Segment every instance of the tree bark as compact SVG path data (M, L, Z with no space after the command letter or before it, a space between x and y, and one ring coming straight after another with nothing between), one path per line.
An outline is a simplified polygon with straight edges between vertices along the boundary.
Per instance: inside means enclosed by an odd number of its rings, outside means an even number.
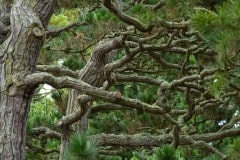
M104 68L106 64L111 62L111 58L113 53L111 51L120 47L121 45L121 37L117 37L119 38L103 40L98 43L93 52L86 66L79 72L79 77L77 78L93 86L97 87L101 87L106 79L105 75ZM68 115L74 112L80 108L78 100L79 95L83 94L83 93L77 90L72 89L69 94L69 98L67 108L66 114ZM74 125L73 129L76 131L84 131L87 129L88 121L88 115L90 114L91 108L92 107L86 107L86 111L85 112L78 123ZM91 102L85 105L91 106Z
M113 53L112 51L121 47L121 42L122 44L123 37L116 37L118 38L101 40L96 46L87 64L79 73L78 79L79 79L93 86L97 87L101 87L106 79L105 75L104 68L107 63L111 62L111 58ZM67 107L66 114L69 115L75 112L80 108L81 108L83 113L78 122L73 125L72 129L76 132L86 131L88 126L88 118L91 111L91 108L92 102L90 102L79 105L78 97L84 93L80 91L73 89L71 89L69 95L68 103ZM68 129L64 128L61 132L61 140L60 159L63 159L63 152L65 151L69 138L70 135Z
M8 34L10 30L10 7L11 9L10 5L10 2L6 0L0 0L0 44L6 39Z
M6 95L1 97L1 108L0 106L1 112L0 116L1 122L0 127L1 131L0 136L0 159L3 160L20 160L24 159L25 155L26 131L25 132L27 118L29 110L30 98L31 100L30 95L31 94L25 93L25 95L18 95L10 96Z
M56 0L17 0L12 3L10 18L11 26L11 32L7 39L4 37L4 41L0 46L0 73L1 77L0 86L1 91L0 112L1 110L0 117L0 160L22 160L25 158L26 132L26 126L32 94L36 86L28 85L22 85L25 76L30 73L34 72L39 51L43 43L46 26L54 7ZM9 6L8 1L2 0L0 3L3 6ZM6 15L3 9L1 15Z

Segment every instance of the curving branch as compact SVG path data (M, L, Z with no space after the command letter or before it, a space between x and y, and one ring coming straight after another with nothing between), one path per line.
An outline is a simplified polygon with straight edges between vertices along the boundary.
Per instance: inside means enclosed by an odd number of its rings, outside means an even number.
M46 83L56 88L71 88L76 89L84 93L93 97L101 99L107 102L119 104L127 107L131 107L137 109L142 109L149 110L149 112L156 114L165 114L165 111L158 106L150 105L148 104L135 99L125 98L127 97L122 97L117 91L113 92L107 91L100 88L94 87L80 80L65 76L66 77L56 77L48 73L47 73L41 72L43 73L37 73L31 74L26 76L23 85L27 85L34 86L40 84Z
M103 5L112 13L122 21L130 25L133 25L134 26L139 30L143 32L150 32L153 28L155 26L150 25L152 26L145 27L144 24L143 24L138 20L130 16L125 14L121 11L113 4L112 4L111 0L103 0Z

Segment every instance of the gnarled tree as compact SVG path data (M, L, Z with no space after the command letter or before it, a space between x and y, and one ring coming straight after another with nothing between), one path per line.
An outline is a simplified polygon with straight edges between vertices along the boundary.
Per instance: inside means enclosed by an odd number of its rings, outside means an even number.
M91 3L93 8L86 7L89 13L99 9L103 13L111 14L113 18L109 21L100 23L98 27L102 29L102 33L96 33L95 37L101 37L97 42L86 46L82 51L76 51L73 44L66 44L67 48L57 51L66 53L77 52L91 52L86 65L80 71L74 71L59 65L37 65L40 49L53 38L70 29L74 36L81 40L85 38L82 33L74 32L74 29L83 26L90 25L90 18L55 30L48 29L48 22L57 4L56 0L0 0L0 59L0 69L1 73L0 86L1 91L0 108L0 130L0 160L7 160L11 159L22 160L25 156L26 134L26 125L31 99L36 88L41 84L48 84L57 89L66 88L70 89L66 113L58 122L59 133L49 128L43 127L34 128L31 133L36 137L41 137L61 139L60 159L63 159L63 153L66 148L71 133L79 131L86 131L89 117L94 119L94 114L105 112L127 110L135 115L147 113L158 120L151 132L146 130L141 126L128 133L114 134L104 133L93 135L89 138L96 139L103 148L100 154L113 154L112 149L105 146L145 147L150 148L168 143L176 148L182 145L202 146L209 151L215 153L222 158L228 157L215 148L210 142L221 140L228 137L233 137L240 134L240 129L234 125L239 121L238 108L239 86L236 80L239 76L236 71L239 64L234 60L238 58L239 49L231 43L219 52L219 47L208 42L218 43L199 32L192 25L188 16L177 17L178 12L171 5L170 1L158 1L154 3L147 1L135 1L107 0L82 3L78 2L74 5L84 8L85 3ZM209 11L204 8L197 8L198 13L193 18L196 22L200 13L213 19L223 30L229 26L218 22L221 11ZM126 85L136 91L134 96L125 93ZM205 121L209 123L214 127L201 130ZM151 93L153 95L145 99L140 96ZM53 47L46 46L47 50L57 50ZM96 100L102 100L101 104L92 103ZM222 115L223 110L228 110L229 114ZM213 65L219 57L219 65ZM237 30L237 26L230 26L231 29ZM49 153L42 149L37 149L43 153ZM238 43L237 39L230 39L234 42ZM31 145L27 146L36 149L38 148ZM216 33L215 29L208 34ZM159 12L167 12L164 16ZM219 122L224 122L224 125L219 125ZM188 2L189 7L194 4ZM155 88L149 92L150 87ZM142 18L141 14L146 14ZM224 50L224 55L220 52ZM137 14L132 13L134 10Z

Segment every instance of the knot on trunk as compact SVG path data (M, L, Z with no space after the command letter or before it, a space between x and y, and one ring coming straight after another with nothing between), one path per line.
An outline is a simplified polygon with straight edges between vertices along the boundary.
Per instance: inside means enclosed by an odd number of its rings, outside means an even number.
M45 34L44 30L37 26L33 27L32 31L33 33L36 37L41 37L45 35Z

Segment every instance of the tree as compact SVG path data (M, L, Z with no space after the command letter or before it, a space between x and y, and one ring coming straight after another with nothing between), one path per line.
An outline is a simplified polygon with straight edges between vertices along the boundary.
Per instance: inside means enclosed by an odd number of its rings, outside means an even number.
M226 152L221 152L221 140L240 135L240 129L236 125L239 120L239 90L238 59L239 47L238 8L240 4L237 0L229 2L221 2L200 0L193 1L189 0L185 1L168 0L162 1L153 0L139 1L121 0L83 1L71 1L41 0L0 0L0 57L1 83L0 116L0 159L6 160L11 159L21 160L25 158L25 146L43 154L52 153L44 150L46 139L61 139L60 159L64 159L64 151L68 148L77 151L71 145L73 141L70 137L75 132L90 132L88 126L98 129L95 133L89 136L89 142L94 139L100 147L99 155L120 155L138 148L143 147L151 152L152 148L167 144L175 148L182 146L191 146L202 149L202 159L209 152L213 153L223 159L227 157ZM41 147L36 147L30 143L30 138L26 139L27 119L32 98L38 91L38 87L42 84L48 84L57 89L70 88L68 95L63 91L57 91L52 96L57 105L63 94L68 96L68 102L61 103L61 110L64 116L59 119L55 127L49 126L32 126L29 136L41 140ZM88 144L85 135L83 140L79 139L80 143ZM87 64L77 61L81 58ZM64 4L66 9L60 9ZM120 121L125 123L120 127ZM56 12L52 16L54 7ZM110 118L105 122L103 118ZM134 121L129 125L130 119ZM166 150L174 152L171 148ZM48 23L51 17L50 26ZM96 120L98 116L102 118Z
M47 23L53 11L56 1L52 0L48 1L14 1L0 0L1 12L1 20L4 20L1 27L5 27L4 28L1 38L3 42L0 47L1 53L1 88L1 103L0 107L1 113L0 117L1 121L0 129L1 128L0 144L1 148L0 157L2 159L24 159L25 155L26 124L32 94L37 84L25 83L25 77L35 71L37 58L43 43ZM10 17L10 26L8 26L9 22Z

